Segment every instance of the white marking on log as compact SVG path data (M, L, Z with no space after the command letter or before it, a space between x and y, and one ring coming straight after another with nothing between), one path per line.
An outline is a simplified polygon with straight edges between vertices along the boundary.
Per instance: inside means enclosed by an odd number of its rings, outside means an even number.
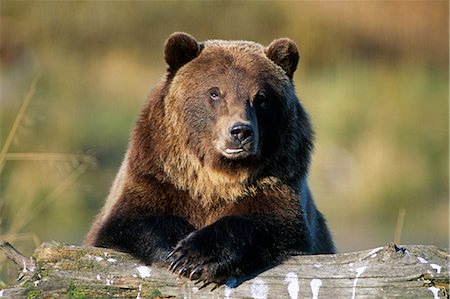
M151 268L150 268L146 266L140 266L135 269L138 271L138 272L141 278L151 277L149 276L151 276L151 270L152 272Z
M318 299L319 291L320 288L322 284L322 281L319 279L314 279L310 282L310 286L312 291L312 298L314 299Z
M96 277L97 280L101 280L101 278L100 274L97 274Z
M231 294L233 290L233 289L227 286L225 286L224 291L224 298L226 299L230 299Z
M433 293L434 299L438 299L439 298L438 293L440 289L435 287L429 287L428 290L429 290Z
M29 272L28 271L25 259L23 262L23 268L22 272L25 273Z
M138 289L138 293L136 299L141 299L141 295L140 297L142 289L142 284L139 284Z
M420 262L424 264L428 263L428 261L421 257L417 257L417 258L419 261Z
M268 294L269 288L267 284L264 280L260 279L255 279L252 285L251 286L251 296L255 299L266 299L268 298Z
M356 277L353 284L352 297L352 299L355 299L356 293L356 285L358 280L361 275L365 270L367 266L363 266L363 267L358 268L355 270L357 273Z
M384 248L382 247L377 247L379 248L372 249L368 254L368 256L371 256L376 253L382 249Z
M288 284L288 292L291 299L298 299L299 288L298 277L294 272L288 272L286 276L284 282Z
M441 269L442 267L436 264L430 264L431 267L436 270L436 271L439 275L441 273Z

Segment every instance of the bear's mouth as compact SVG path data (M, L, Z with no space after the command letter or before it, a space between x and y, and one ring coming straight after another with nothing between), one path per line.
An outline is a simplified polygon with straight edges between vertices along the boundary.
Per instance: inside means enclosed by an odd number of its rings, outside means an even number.
M247 144L246 146L238 147L226 147L226 148L222 150L222 153L226 158L235 160L240 159L244 159L248 157L256 155L256 151L253 145Z
M243 152L244 152L246 151L242 148L226 148L224 151L226 154L231 155L239 154Z
M227 148L223 150L224 155L228 158L233 159L240 159L245 158L249 156L249 154L245 149L241 148Z

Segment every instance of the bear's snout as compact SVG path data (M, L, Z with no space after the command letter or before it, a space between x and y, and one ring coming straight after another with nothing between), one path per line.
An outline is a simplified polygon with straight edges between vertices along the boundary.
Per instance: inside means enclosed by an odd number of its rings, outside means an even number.
M245 145L253 142L253 139L254 131L252 126L247 124L240 123L236 123L230 128L230 132L231 138L242 145Z
M236 159L241 159L256 154L258 146L257 145L257 128L250 123L237 122L230 126L227 138L228 139L225 143L225 147L223 150L224 154L229 158Z

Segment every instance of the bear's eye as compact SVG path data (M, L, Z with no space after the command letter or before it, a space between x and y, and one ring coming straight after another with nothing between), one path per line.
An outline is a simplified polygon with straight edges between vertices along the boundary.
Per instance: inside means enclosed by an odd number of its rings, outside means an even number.
M257 94L254 101L255 101L256 106L262 109L267 109L270 104L270 102L268 98L266 96L258 94L258 96Z
M209 92L209 96L212 101L216 101L220 100L220 93L218 89L216 88L212 88Z

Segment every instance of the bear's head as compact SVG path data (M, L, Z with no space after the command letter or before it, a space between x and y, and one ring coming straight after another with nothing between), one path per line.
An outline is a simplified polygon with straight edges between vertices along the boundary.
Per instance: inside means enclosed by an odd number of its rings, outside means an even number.
M194 196L206 198L206 201L233 200L255 191L264 184L275 184L280 181L298 181L307 171L312 143L312 133L308 118L295 95L292 80L299 58L297 47L290 39L275 39L267 48L254 42L212 40L198 43L192 36L185 33L173 33L165 44L165 57L168 67L163 96L166 151L162 159L164 170L172 182L182 189L187 190Z

